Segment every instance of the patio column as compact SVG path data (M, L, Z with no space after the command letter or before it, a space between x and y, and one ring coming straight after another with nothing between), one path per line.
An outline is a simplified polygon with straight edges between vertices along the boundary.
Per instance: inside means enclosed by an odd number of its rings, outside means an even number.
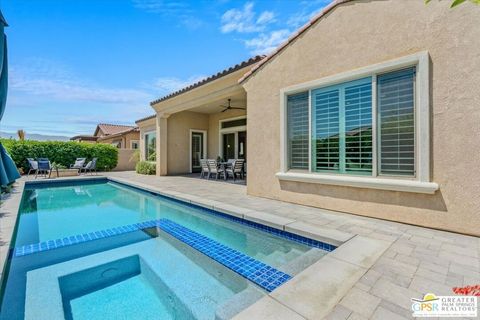
M166 176L168 171L167 170L167 160L168 162L167 153L168 150L167 145L168 142L167 137L167 120L170 114L162 113L157 113L156 122L156 135L157 133L156 141L156 176Z

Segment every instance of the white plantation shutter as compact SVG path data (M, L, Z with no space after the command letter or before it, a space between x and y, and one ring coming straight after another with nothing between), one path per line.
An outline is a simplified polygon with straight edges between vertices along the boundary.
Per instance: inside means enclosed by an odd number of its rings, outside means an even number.
M312 91L312 114L313 118L312 123L312 127L314 155L312 160L314 161L313 168L317 171L321 171L325 170L338 172L340 168L340 148L339 144L340 140L340 130L339 126L340 108L340 90L337 88L331 88L327 90L323 89Z
M308 92L307 92L297 94L288 96L287 101L288 152L289 164L289 169L308 169L309 165L308 163L309 157L309 132L308 97Z
M341 173L364 174L371 174L372 168L372 89L371 78L365 78L312 91L312 123L314 166L315 171L328 171Z
M360 174L371 174L372 170L372 88L371 81L356 85L345 87L345 171L349 173Z
M388 175L415 176L415 128L414 105L415 95L414 91L415 75L415 68L408 69L377 76L377 80L379 124L380 135L379 162L379 174Z

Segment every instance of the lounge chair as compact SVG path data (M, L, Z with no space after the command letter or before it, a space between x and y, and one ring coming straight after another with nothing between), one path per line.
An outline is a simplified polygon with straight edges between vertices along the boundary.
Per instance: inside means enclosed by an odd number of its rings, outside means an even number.
M42 174L42 172L45 176L45 178L50 178L52 170L52 167L50 162L48 158L38 158L37 161L38 165L38 169L36 172L35 177L36 179L39 173Z
M208 180L212 174L215 174L215 178L218 180L219 175L225 175L225 173L224 169L218 166L218 162L217 161L212 159L208 159L207 161L208 169L209 167Z
M231 167L226 168L226 172L224 173L228 176L232 176L234 181L235 182L237 174L242 180L243 178L243 171L244 159L237 159L233 164Z
M93 172L95 172L95 174L97 174L96 170L97 158L93 158L92 160L88 162L85 166L81 168L79 172L81 173L82 171L82 169L85 173L90 172L93 176Z
M38 170L38 162L33 159L35 158L27 158L27 159L29 166L29 170L27 174L28 177L33 171L36 174Z
M75 161L75 163L70 165L70 169L78 169L79 174L80 172L80 171L84 166L86 159L87 158L77 158Z
M202 177L207 176L208 178L209 172L209 167L206 159L200 159L201 169L201 173L200 178L204 178Z

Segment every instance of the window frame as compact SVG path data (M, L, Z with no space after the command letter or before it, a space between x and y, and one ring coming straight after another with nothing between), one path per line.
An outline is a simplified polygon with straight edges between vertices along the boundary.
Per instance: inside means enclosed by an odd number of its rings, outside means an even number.
M152 130L144 132L143 137L144 144L143 148L144 156L144 161L151 162L156 162L157 160L157 154L156 156L156 160L154 161L148 160L148 154L147 150L148 146L147 136L151 134L155 135L155 139L157 138L156 135L156 130ZM155 147L155 151L156 153L156 149Z
M280 90L280 171L275 175L281 180L346 186L408 192L433 193L438 189L438 184L431 182L430 161L430 112L429 55L427 51L423 51L414 54L345 72L284 88ZM308 91L309 95L309 137L312 133L312 106L311 91L320 88L360 79L366 77L372 77L372 141L373 145L372 152L372 175L362 176L347 174L312 172L312 159L311 140L309 144L309 170L289 170L288 163L287 103L287 95ZM400 70L410 67L416 67L416 76L414 85L415 103L415 177L409 177L378 175L378 134L377 126L378 122L377 107L377 75Z
M138 150L140 148L140 144L139 140L130 140L130 149L134 150ZM135 143L137 144L137 148L135 148L137 149L133 148L133 144Z

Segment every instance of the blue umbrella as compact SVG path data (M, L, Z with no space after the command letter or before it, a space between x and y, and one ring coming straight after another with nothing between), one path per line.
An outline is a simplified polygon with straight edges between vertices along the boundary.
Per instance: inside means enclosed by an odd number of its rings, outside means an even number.
M8 26L0 10L0 121L3 116L5 109L7 96L8 82L8 74L7 51L7 43L6 36L4 33L4 27ZM13 161L0 142L0 183L1 187L8 186L20 177L19 173Z

